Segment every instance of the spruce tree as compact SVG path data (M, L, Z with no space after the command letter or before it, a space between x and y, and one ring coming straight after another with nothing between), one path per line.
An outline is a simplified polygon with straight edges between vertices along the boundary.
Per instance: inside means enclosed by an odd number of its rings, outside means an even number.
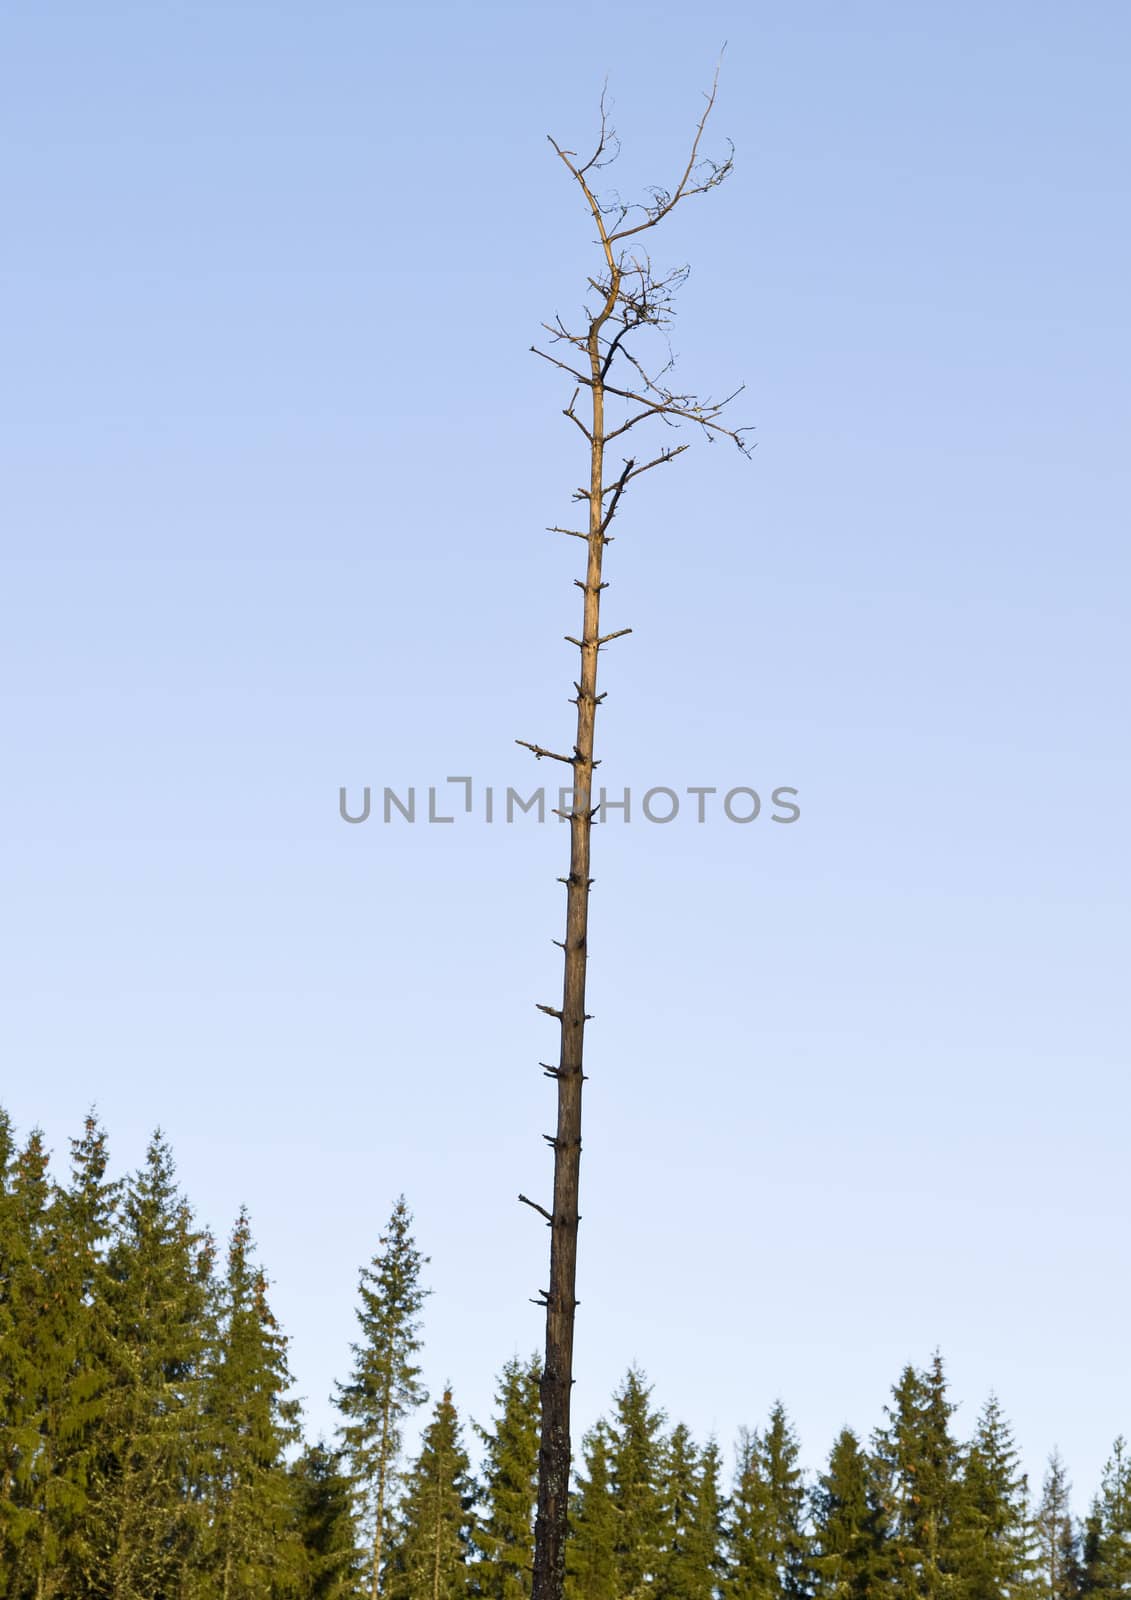
M17 1150L15 1136L9 1114L0 1106L0 1560L11 1547L11 1519L15 1465L13 1428L18 1390L13 1367L17 1354L16 1336L18 1313L13 1287L18 1265L23 1253L14 1183ZM0 1594L4 1593L3 1567L0 1567Z
M1005 1600L1025 1594L1032 1579L1032 1534L1028 1511L1027 1479L1019 1468L1012 1433L995 1396L991 1395L979 1416L976 1433L963 1455L956 1520L955 1557L959 1590L965 1600Z
M1131 1590L1131 1452L1121 1435L1115 1442L1111 1456L1105 1465L1100 1491L1093 1506L1091 1547L1086 1565L1085 1584L1087 1592L1098 1600L1123 1600Z
M940 1600L951 1591L954 1576L957 1530L959 1452L949 1426L954 1407L948 1399L942 1359L936 1354L929 1368L920 1373L908 1365L893 1391L893 1404L886 1408L888 1423L875 1434L872 1458L889 1537L891 1564L891 1591L896 1600Z
M292 1472L298 1534L304 1554L303 1600L353 1600L364 1592L353 1509L352 1487L338 1454L321 1442L307 1447L295 1462Z
M474 1487L469 1474L469 1461L462 1445L459 1422L450 1389L446 1389L423 1436L421 1451L408 1474L395 1525L387 1543L382 1587L389 1600L462 1600L468 1585L468 1558L473 1532Z
M172 1153L159 1132L149 1145L144 1166L127 1184L105 1274L111 1370L91 1473L87 1593L102 1600L166 1600L183 1594L198 1551L203 1517L199 1488L205 1464L202 1393L206 1357L212 1333L210 1310L213 1248L210 1236L196 1227L188 1201L177 1190Z
M815 1600L867 1600L880 1594L886 1567L883 1517L875 1493L869 1461L852 1429L844 1427L833 1444L826 1471L820 1476L812 1501L812 1550L810 1562Z
M412 1217L402 1195L395 1203L386 1232L380 1237L378 1252L360 1274L358 1307L359 1339L352 1346L353 1366L349 1382L337 1386L336 1403L344 1419L340 1432L349 1461L369 1550L369 1595L376 1600L380 1591L384 1542L401 1443L402 1421L428 1398L415 1357L421 1349L420 1312L428 1291L420 1286L421 1267L429 1260L418 1251L411 1232Z
M772 1518L768 1487L762 1465L759 1437L756 1431L743 1427L739 1432L736 1450L735 1476L726 1530L726 1568L723 1586L723 1600L779 1600L778 1576L772 1554Z
M1081 1584L1079 1539L1070 1504L1070 1485L1065 1467L1058 1451L1054 1449L1050 1456L1034 1521L1036 1556L1034 1579L1034 1600L1078 1600Z
M617 1577L616 1562L617 1516L612 1496L608 1423L601 1419L582 1439L582 1471L578 1473L571 1504L570 1536L566 1546L566 1600L617 1600Z
M696 1537L704 1554L708 1552L712 1578L710 1593L714 1600L721 1595L726 1569L725 1539L728 1504L722 1492L722 1458L716 1439L711 1436L701 1452L696 1514Z
M661 1491L663 1522L662 1545L654 1591L658 1600L714 1600L719 1574L721 1532L718 1484L718 1451L712 1444L700 1453L684 1424L678 1424L671 1432L663 1452Z
M1080 1531L1080 1547L1081 1551L1079 1593L1086 1600L1091 1600L1098 1588L1099 1578L1098 1572L1102 1531L1102 1520L1100 1502L1098 1496L1093 1501L1082 1523Z
M782 1402L773 1405L765 1433L743 1433L740 1437L738 1468L729 1537L728 1577L725 1592L729 1600L805 1600L810 1590L806 1487L799 1463L800 1446Z
M0 1417L2 1454L0 1512L0 1595L15 1597L34 1595L51 1549L52 1531L44 1519L43 1488L49 1466L44 1459L42 1433L46 1395L59 1371L47 1332L48 1319L54 1325L50 1276L49 1210L51 1195L47 1155L40 1130L34 1130L22 1150L13 1155L11 1129L5 1119L0 1150L6 1169L0 1247L2 1251L3 1340L0 1344Z
M531 1593L539 1437L541 1360L537 1355L525 1363L515 1357L504 1365L496 1394L498 1413L490 1429L476 1427L484 1447L482 1475L482 1505L476 1528L477 1560L474 1567L474 1592L488 1600L525 1600Z
M40 1386L36 1505L41 1529L35 1593L41 1597L74 1591L90 1569L94 1553L90 1536L90 1485L106 1403L112 1348L107 1316L104 1247L111 1230L118 1185L107 1180L107 1141L94 1115L89 1114L81 1137L71 1140L72 1170L69 1187L54 1188L47 1216L43 1307L35 1328Z
M617 1600L640 1600L652 1590L659 1567L664 1536L661 1485L663 1465L663 1413L651 1408L651 1389L641 1372L633 1366L614 1395L613 1417L608 1432L608 1457L611 1495L615 1512L614 1550Z
M800 1444L783 1405L779 1400L772 1408L769 1425L762 1437L762 1452L770 1500L775 1561L783 1600L806 1600L810 1587L807 1517L808 1496L800 1464Z
M291 1385L285 1339L270 1308L265 1273L256 1265L248 1215L241 1210L230 1239L215 1342L210 1356L204 1393L204 1422L208 1453L206 1501L208 1521L201 1563L219 1600L254 1600L266 1594L281 1595L299 1592L302 1567L293 1479L286 1469L285 1451L299 1439L298 1404L286 1396Z

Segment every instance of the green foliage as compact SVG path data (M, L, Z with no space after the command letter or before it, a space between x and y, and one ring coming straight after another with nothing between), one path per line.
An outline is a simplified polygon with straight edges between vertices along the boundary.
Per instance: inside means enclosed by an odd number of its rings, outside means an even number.
M959 1451L949 1429L953 1408L948 1399L942 1360L937 1354L923 1373L907 1366L893 1392L893 1404L886 1408L888 1424L875 1435L873 1460L880 1503L887 1526L891 1573L888 1588L895 1600L943 1600L952 1593L958 1544L959 1482Z
M1004 1600L1025 1594L1033 1576L1032 1529L1028 1513L1027 1481L1018 1466L1018 1458L1010 1428L995 1396L991 1396L979 1416L975 1436L963 1454L955 1538L956 1587L965 1600Z
M401 1425L405 1418L428 1399L416 1358L421 1348L420 1315L428 1291L420 1286L420 1272L427 1260L416 1247L412 1234L412 1216L402 1195L396 1202L374 1259L360 1272L358 1318L360 1337L351 1347L353 1364L350 1380L337 1386L337 1405L344 1419L340 1433L350 1465L362 1523L368 1535L370 1551L370 1593L374 1600L378 1594L383 1546L389 1524L391 1491L401 1450Z
M762 1434L745 1430L740 1434L736 1477L728 1539L728 1571L723 1593L727 1600L803 1600L808 1593L809 1542L806 1526L806 1492L799 1463L800 1447L781 1401L772 1406L768 1427Z
M679 1423L672 1431L665 1445L662 1464L661 1497L663 1524L662 1541L654 1592L659 1600L713 1600L720 1575L720 1549L722 1534L722 1510L719 1491L719 1455L713 1440L700 1452L685 1425Z
M496 1600L530 1600L541 1371L537 1358L502 1366L491 1424L476 1431L483 1456L477 1490L449 1392L434 1409L407 1474L400 1471L401 1429L425 1398L420 1363L421 1265L405 1201L398 1199L374 1260L363 1270L350 1380L338 1387L342 1448L302 1444L283 1334L274 1317L245 1212L239 1215L219 1280L211 1240L179 1190L170 1148L155 1134L140 1171L121 1184L107 1178L106 1136L92 1115L73 1141L67 1181L53 1182L40 1133L20 1144L0 1109L0 1600ZM1054 1453L1033 1513L1011 1431L995 1398L981 1410L971 1439L956 1441L941 1358L904 1370L868 1451L844 1428L812 1489L804 1481L797 1436L781 1403L760 1432L741 1431L732 1498L722 1498L717 1445L699 1446L682 1423L668 1431L643 1374L632 1368L583 1442L570 1505L566 1600L1124 1600L1131 1591L1131 1452L1119 1438L1082 1529L1073 1519L1066 1472Z
M719 1491L719 1454L713 1441L699 1452L686 1427L678 1424L666 1439L663 1434L664 1414L651 1406L651 1390L640 1372L632 1367L615 1394L612 1418L602 1420L583 1440L583 1469L578 1475L571 1516L571 1536L567 1549L567 1594L570 1600L620 1600L651 1595L668 1600L712 1600L719 1579L722 1508Z
M1098 1571L1102 1520L1100 1504L1097 1496L1082 1522L1080 1533L1081 1556L1079 1594L1092 1600L1099 1584Z
M17 1152L6 1118L0 1136L0 1176L3 1186L0 1238L2 1342L0 1349L0 1417L3 1431L0 1469L0 1594L17 1595L33 1591L39 1574L53 1554L54 1530L43 1517L45 1480L51 1467L42 1436L49 1389L59 1376L50 1341L59 1328L51 1269L51 1198L47 1156L40 1131L34 1131L23 1149Z
M1084 1583L1084 1591L1095 1600L1122 1600L1131 1590L1131 1452L1121 1435L1115 1442L1111 1456L1105 1465L1100 1491L1093 1505L1086 1536Z
M701 1451L696 1511L696 1537L710 1564L712 1579L709 1593L713 1598L721 1595L723 1582L727 1572L725 1539L728 1504L721 1491L722 1471L722 1457L716 1441L712 1436Z
M1055 1449L1049 1459L1040 1501L1034 1519L1035 1559L1033 1600L1075 1600L1081 1590L1083 1576L1078 1532L1071 1512L1069 1479L1059 1454Z
M424 1433L421 1450L408 1475L398 1517L389 1537L383 1573L383 1594L390 1600L457 1600L466 1593L469 1579L468 1561L473 1531L474 1488L469 1473L469 1462L461 1441L459 1421L449 1389L445 1391Z
M651 1407L651 1389L638 1369L632 1367L614 1396L613 1416L608 1431L608 1459L611 1495L615 1513L614 1566L617 1600L637 1600L651 1592L660 1564L664 1537L662 1492L663 1454L663 1414Z
M211 1314L213 1245L209 1236L195 1225L190 1205L177 1189L172 1154L160 1133L150 1143L142 1170L128 1182L105 1271L107 1337L105 1408L91 1473L87 1581L90 1594L121 1600L164 1600L182 1593L198 1546L203 1513L200 1501L187 1487L198 1482L204 1459L203 1392L206 1358L214 1332Z
M286 1356L286 1342L268 1305L266 1275L255 1265L247 1211L241 1211L231 1237L215 1335L206 1368L203 1412L207 1459L204 1494L207 1524L202 1536L200 1566L224 1600L255 1600L267 1585L274 1596L301 1593L304 1563L295 1525L294 1481L285 1464L284 1451L299 1438L298 1405L285 1397L291 1383Z
M484 1504L477 1521L475 1539L478 1554L473 1573L474 1592L488 1600L526 1600L531 1590L539 1440L541 1361L535 1356L525 1363L514 1357L504 1365L496 1394L498 1413L490 1429L475 1428L484 1448L482 1491Z
M571 1510L570 1536L566 1548L567 1565L566 1584L567 1600L617 1600L616 1567L617 1514L612 1495L608 1426L602 1419L582 1440L582 1471L578 1472Z
M292 1468L294 1506L299 1540L305 1555L305 1571L302 1592L303 1600L356 1600L362 1593L357 1531L354 1520L352 1486L338 1455L321 1443L306 1447Z
M726 1573L723 1589L724 1600L777 1600L777 1575L771 1551L771 1516L766 1485L760 1462L760 1443L756 1432L743 1426L738 1435L734 1486L730 1501L730 1515L726 1530Z
M877 1497L871 1464L852 1429L844 1428L834 1442L826 1471L819 1477L812 1504L812 1544L810 1562L815 1600L865 1600L879 1593L888 1574L884 1517Z

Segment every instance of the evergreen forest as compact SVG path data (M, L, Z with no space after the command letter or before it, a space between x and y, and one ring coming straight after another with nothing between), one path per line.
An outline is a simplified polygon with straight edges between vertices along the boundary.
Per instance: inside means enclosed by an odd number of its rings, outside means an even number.
M170 1146L156 1134L139 1171L121 1180L109 1175L106 1133L92 1115L72 1143L68 1173L54 1176L39 1132L21 1142L0 1112L0 1595L6 1600L361 1600L523 1600L530 1592L539 1414L539 1358L502 1363L493 1416L481 1423L461 1416L451 1391L429 1396L420 1369L427 1266L404 1198L397 1200L357 1283L355 1338L333 1397L341 1420L332 1439L306 1439L279 1326L245 1212L219 1247L179 1190ZM1108 1600L1131 1592L1131 1452L1120 1437L1081 1520L1073 1513L1067 1469L1054 1451L1040 1486L1026 1483L1008 1419L991 1394L967 1438L958 1435L941 1356L900 1372L871 1435L842 1430L820 1472L807 1475L786 1405L726 1440L699 1439L663 1412L643 1373L631 1367L577 1453L568 1554L568 1600Z

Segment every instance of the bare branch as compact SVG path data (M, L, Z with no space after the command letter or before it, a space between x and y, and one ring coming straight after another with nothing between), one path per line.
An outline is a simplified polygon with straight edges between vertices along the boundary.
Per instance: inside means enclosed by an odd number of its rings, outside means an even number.
M718 413L744 390L742 385L720 402L696 401L692 395L675 396L657 387L655 399L650 399L648 394L601 382L602 391L646 408L642 414L627 424L603 436L606 442L651 415L695 423L704 429L729 437L747 454L751 448L741 436L752 429L746 425L733 429L727 428L717 421ZM532 345L531 351L567 373L580 385L592 389L596 381ZM590 493L586 488L575 490L574 499L586 499ZM643 373L647 385L653 382Z
M685 443L662 451L659 456L642 465L635 467L628 477L629 481L658 466L669 462L688 449L689 445Z
M517 1196L519 1201L537 1212L545 1219L548 1225L552 1225L553 1220L552 1213L548 1211L542 1206L521 1193Z
M690 395L680 395L661 386L660 381L666 374L674 368L675 362L669 346L669 359L654 377L649 374L643 365L631 351L624 350L624 356L641 377L646 391L654 394L666 403L679 403L694 404L694 397Z
M686 443L665 449L660 455L648 462L638 466L631 461L627 462L625 470L614 484L605 486L602 491L602 497L612 493L613 498L601 524L602 531L612 517L620 497L628 483L645 472L670 461L691 447Z
M531 352L545 359L568 373L576 379L578 383L590 387L593 380L533 345L530 348Z
M516 738L515 743L533 752L537 759L550 758L571 766L575 764L577 758L563 755L550 750L533 743Z
M604 437L606 444L627 432L641 422L654 417L663 412L665 408L662 404L655 404L631 417L619 427L606 433Z
M601 368L600 375L601 381L605 379L611 367L614 358L623 340L631 330L633 326L626 317L621 328L610 342Z
M609 126L607 112L607 99L608 85L607 77L602 87L599 105L600 115L600 135L594 155L579 170L580 175L611 163L619 153L620 146L614 129ZM606 159L605 153L611 143L616 148Z
M695 423L703 428L732 438L745 452L748 448L740 436L752 430L748 425L734 429L727 428L716 420L720 410L743 391L744 385L722 402L695 402L689 397L678 397L683 403L675 401L651 402L646 395L605 384L605 392L651 408L654 414Z
M587 340L584 336L572 334L565 326L559 314L553 323L544 322L540 324L555 342L569 342L584 351L587 347Z
M691 195L705 192L721 183L733 168L733 145L730 156L724 163L706 162L711 171L703 182L696 184L691 182L698 165L698 150L706 124L716 100L722 56L716 67L710 92L706 97L707 103L697 126L687 164L674 192L655 191L655 203L644 222L610 235L608 241L610 246L624 239L656 226L683 199Z
M568 406L563 409L563 414L576 424L588 442L592 443L592 435L590 431L580 420L573 409L580 389L576 388Z

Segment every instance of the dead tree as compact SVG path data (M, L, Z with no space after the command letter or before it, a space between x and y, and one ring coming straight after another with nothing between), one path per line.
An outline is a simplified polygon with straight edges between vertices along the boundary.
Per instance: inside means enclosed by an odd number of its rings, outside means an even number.
M600 261L589 283L582 321L574 331L559 317L544 325L550 348L531 348L576 385L564 413L584 437L588 458L588 484L575 490L574 500L587 507L587 527L550 529L586 542L586 578L574 580L583 593L581 637L566 636L581 656L575 692L576 734L571 755L519 739L539 759L551 759L571 769L570 808L570 859L566 893L563 985L561 1006L539 1007L561 1026L558 1064L542 1064L557 1086L557 1131L545 1137L555 1153L552 1209L519 1197L544 1217L551 1231L549 1285L538 1301L547 1311L532 1600L563 1600L571 1448L570 1436L582 1103L591 837L597 708L605 696L597 691L599 652L631 629L600 633L604 554L627 490L640 475L671 462L688 447L687 442L665 445L654 455L630 453L609 473L606 456L622 440L634 445L646 423L697 426L711 441L724 436L748 454L747 429L726 427L720 416L734 394L717 401L678 391L671 382L673 361L664 336L686 267L659 276L653 269L644 239L686 199L718 187L732 171L732 155L719 163L701 156L700 146L717 91L717 71L682 173L673 189L652 189L640 205L598 193L599 175L620 150L603 99L596 152L586 161L549 140L581 195L596 230Z

